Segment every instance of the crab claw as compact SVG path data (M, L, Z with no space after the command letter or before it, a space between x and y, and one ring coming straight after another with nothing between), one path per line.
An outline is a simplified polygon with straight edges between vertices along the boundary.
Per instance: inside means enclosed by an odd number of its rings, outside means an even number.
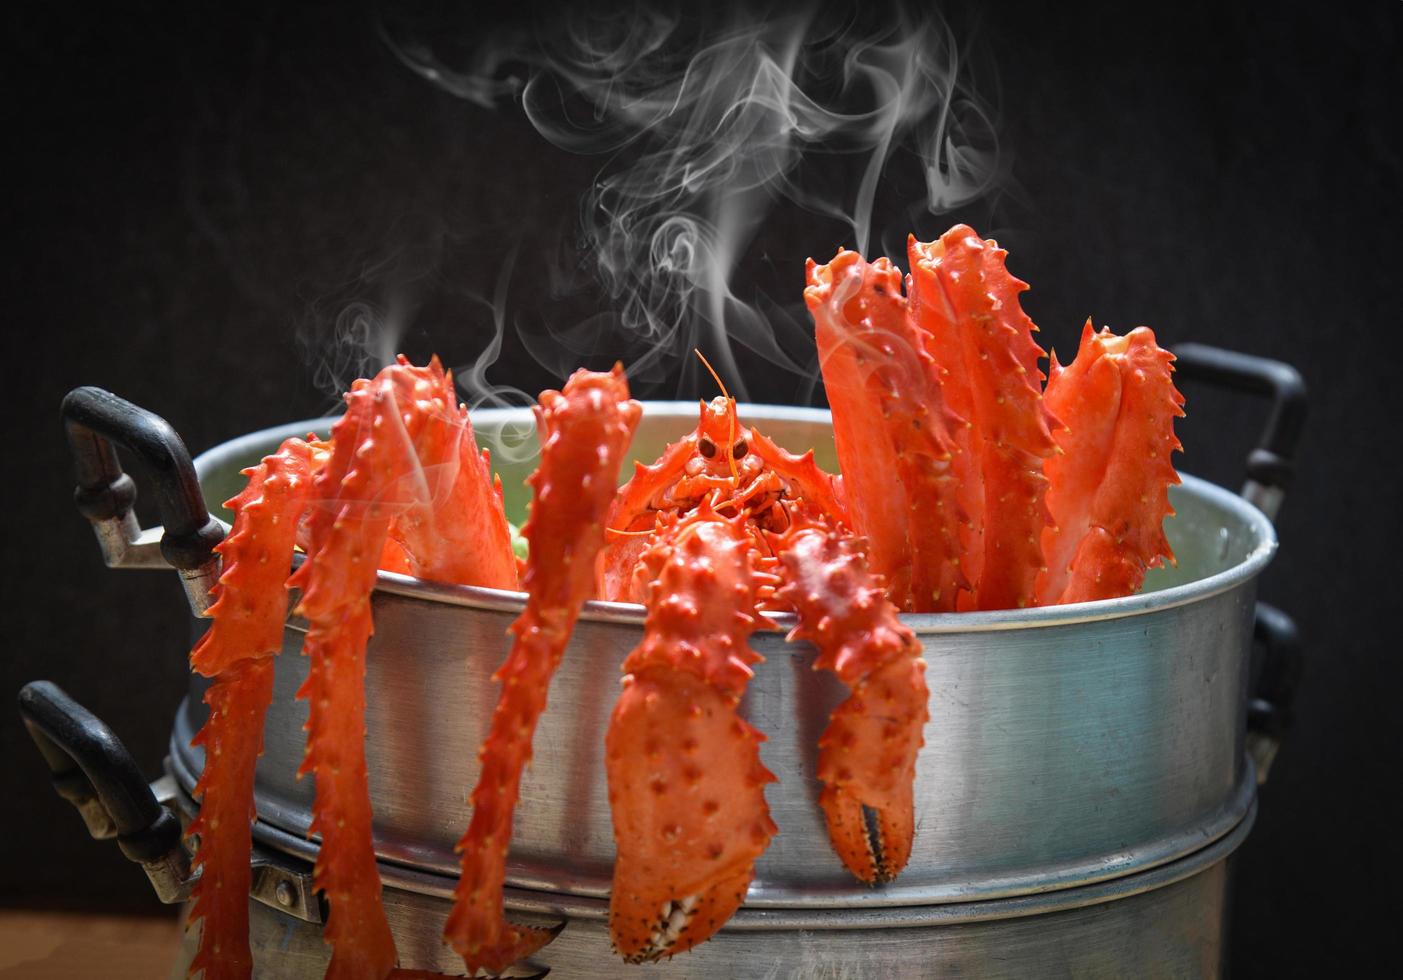
M617 850L609 926L616 950L631 963L671 956L710 938L739 908L752 877L754 863L775 832L762 791L774 778L759 760L760 733L738 717L732 699L689 673L653 668L631 677L616 707L606 743Z
M756 589L773 578L754 569L754 553L741 522L722 519L705 500L697 512L663 530L661 541L643 557L652 581L643 643L626 658L624 687L606 733L606 767L617 852L610 908L610 934L616 949L629 962L656 960L688 949L712 936L740 906L753 875L754 864L776 831L764 797L764 786L775 779L758 757L763 735L739 717L737 708L758 657L746 643L755 626Z
M835 852L855 876L868 884L893 880L909 860L914 833L914 790L909 759L921 745L920 732L927 714L927 693L921 660L904 658L887 663L860 682L846 701L832 714L829 725L820 741L818 776L825 786L819 798Z
M868 570L862 541L819 523L799 524L772 540L785 572L786 583L777 596L796 610L800 622L788 638L810 640L819 651L813 667L833 672L852 689L848 698L834 711L819 743L818 775L825 787L820 796L834 849L847 868L863 882L878 883L894 879L909 859L914 831L914 767L929 716L921 646L882 591L882 580Z

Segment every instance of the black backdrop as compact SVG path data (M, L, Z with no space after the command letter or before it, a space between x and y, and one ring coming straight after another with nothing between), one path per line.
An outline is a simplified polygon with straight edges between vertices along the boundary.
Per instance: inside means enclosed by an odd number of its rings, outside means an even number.
M417 358L439 349L450 363L470 362L485 341L486 312L454 282L485 291L512 236L571 215L599 163L547 147L510 105L496 114L432 89L386 53L365 10L249 3L196 11L125 6L94 15L28 4L7 8L4 305L7 355L3 691L40 676L58 681L107 720L154 772L180 695L187 628L175 576L108 572L69 501L71 478L56 411L64 391L78 384L101 384L170 418L193 449L331 407L296 339L353 300L383 290L386 267L434 268L402 346ZM1011 153L1015 191L965 214L1011 249L1013 270L1035 286L1025 300L1047 343L1068 351L1086 314L1119 327L1151 323L1167 345L1194 338L1294 362L1313 393L1300 473L1280 519L1281 555L1262 580L1262 596L1299 618L1310 653L1293 731L1263 792L1259 823L1237 859L1232 958L1238 976L1358 974L1380 967L1399 859L1397 653L1384 617L1396 607L1390 563L1399 548L1396 298L1402 166L1397 117L1403 4L1177 5L1131 19L1116 6L1035 14L1002 4L952 19L998 67L1001 136ZM132 910L154 906L142 876L109 846L87 841L75 816L52 795L13 714L0 711L4 828L0 841L0 902ZM1233 486L1261 417L1260 408L1190 388L1182 468ZM799 224L766 233L768 261L782 264L831 249L842 233ZM509 346L492 377L533 391L559 381ZM767 401L800 396L798 387L760 388Z

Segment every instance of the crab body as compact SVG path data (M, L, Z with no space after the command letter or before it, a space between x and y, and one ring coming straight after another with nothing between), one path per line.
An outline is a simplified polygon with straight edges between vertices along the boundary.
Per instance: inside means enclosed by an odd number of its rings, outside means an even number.
M760 735L735 713L753 664L761 659L745 644L761 610L797 612L796 638L839 634L853 652L844 662L867 665L838 675L859 689L868 669L899 658L908 674L898 682L909 709L887 719L899 742L918 748L927 714L919 646L861 557L865 546L850 531L839 480L816 467L811 452L796 457L740 421L734 400L724 395L702 405L698 426L622 488L609 516L615 539L599 558L598 590L603 598L646 602L644 643L624 661L624 689L608 728L606 756L617 851L610 917L612 942L627 960L640 961L674 955L710 937L740 905L757 860L775 831L762 790L773 777L759 761ZM869 699L856 688L819 744L822 801L838 857L863 882L886 881L900 871L911 851L913 751L901 751L896 772L884 772L890 755L869 752ZM837 551L809 548L812 534L840 544ZM835 670L833 656L815 666Z

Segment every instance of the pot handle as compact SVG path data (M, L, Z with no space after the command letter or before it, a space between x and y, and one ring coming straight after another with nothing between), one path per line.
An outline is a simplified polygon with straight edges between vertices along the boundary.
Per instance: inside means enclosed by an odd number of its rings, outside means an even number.
M1260 671L1247 708L1247 749L1256 766L1258 785L1265 783L1283 737L1293 722L1293 703L1303 664L1303 646L1298 629L1290 616L1268 603L1258 602L1255 609L1254 641L1261 651Z
M80 387L68 393L62 404L62 414L79 484L74 494L78 509L92 523L108 567L175 567L180 573L194 614L205 616L221 565L213 547L223 539L225 526L208 514L190 455L178 434L164 419L98 387ZM141 529L132 510L136 497L136 485L122 469L113 443L134 453L152 473L163 528Z
M126 747L103 722L49 681L33 681L21 689L18 700L22 721L50 770L55 791L75 806L95 840L116 838L125 857L144 868L160 900L168 904L184 901L190 893L190 859L183 845L181 822L170 809L159 803Z
M1274 521L1294 472L1293 459L1306 416L1306 386L1298 371L1287 363L1196 343L1184 343L1173 347L1177 371L1183 378L1216 384L1236 391L1269 397L1273 405L1266 426L1256 448L1249 453L1246 468L1248 478L1240 494Z

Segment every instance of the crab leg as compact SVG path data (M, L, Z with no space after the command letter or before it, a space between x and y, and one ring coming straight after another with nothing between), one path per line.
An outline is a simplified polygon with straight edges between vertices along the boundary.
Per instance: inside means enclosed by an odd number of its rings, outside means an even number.
M372 820L365 755L365 650L372 628L370 597L391 530L402 517L430 521L423 534L454 533L446 524L458 480L439 475L461 455L478 456L451 437L451 430L462 426L465 413L456 405L451 381L436 360L421 369L402 359L369 381L358 381L346 398L348 410L332 429L332 456L316 477L314 493L317 502L308 522L308 558L289 582L303 591L297 610L310 623L303 649L310 659L308 678L298 696L309 700L308 744L301 772L317 775L312 830L322 837L313 879L330 900L331 916L324 932L333 949L327 977L382 980L395 965L395 948L380 899L381 885L373 846ZM402 555L414 566L414 554L401 542ZM430 563L420 563L419 571L444 571ZM471 565L460 565L457 574L471 574Z
M956 481L958 445L949 433L962 422L946 408L936 367L926 351L924 331L909 317L900 273L883 257L869 264L856 253L842 249L829 265L819 266L810 260L805 298L814 317L822 371L832 413L846 505L857 532L868 539L873 570L887 581L892 602L909 611L953 611L959 591L968 587L961 565L960 526L964 519Z
M324 933L333 950L327 977L382 980L395 965L396 952L380 898L381 885L373 848L372 823L364 749L364 649L371 633L370 594L374 586L377 561L388 537L391 511L380 502L402 449L387 435L402 421L391 383L383 374L369 383L358 382L347 397L348 411L333 429L333 457L315 482L320 508L312 513L309 557L291 580L304 591L297 611L310 622L303 652L310 658L309 676L297 696L309 700L308 743L299 775L316 775L312 831L323 838L314 869L314 884L329 898L331 914Z
M462 870L444 937L463 958L470 973L483 968L496 972L532 954L553 937L553 931L511 925L504 920L503 898L506 858L522 769L530 760L533 731L546 703L547 689L582 607L592 593L595 559L605 542L605 516L614 497L620 465L642 411L630 398L621 366L608 374L577 370L560 392L543 392L537 414L541 445L541 464L529 481L536 493L523 532L530 545L523 585L529 594L525 610L512 625L513 647L493 678L503 684L487 737L479 753L481 772L472 796L472 821L461 842Z
M776 778L760 762L758 747L764 736L737 716L737 706L759 658L746 643L755 626L756 588L773 577L754 572L752 544L741 520L723 519L704 500L696 512L660 530L658 542L643 557L653 577L643 643L625 659L623 686L606 735L606 768L617 852L610 906L610 934L617 951L631 963L670 957L711 937L739 907L753 874L754 863L776 831L764 798L764 786Z
M1057 437L1062 452L1045 463L1049 484L1046 500L1055 524L1041 532L1047 567L1037 580L1039 604L1068 603L1133 594L1142 585L1146 569L1174 559L1163 530L1163 520L1172 513L1166 489L1179 481L1169 458L1181 446L1173 431L1173 419L1183 416L1184 397L1173 387L1173 355L1157 346L1152 331L1141 326L1122 338L1104 329L1097 334L1087 320L1075 361L1064 369L1054 361L1046 394L1049 408L1068 426Z
M186 834L199 839L193 862L203 871L194 889L190 922L201 921L200 948L190 964L190 975L203 971L204 980L234 980L251 976L252 962L248 942L248 909L254 769L262 750L264 717L272 696L273 656L282 648L288 596L285 583L290 567L297 524L310 488L314 448L300 439L289 439L272 455L244 473L250 478L244 490L224 504L236 514L232 530L216 548L224 562L210 614L214 622L191 651L192 670L215 679L205 696L210 716L191 744L204 746L205 765L193 794L202 805Z
M518 587L517 566L503 505L500 479L492 477L488 450L479 452L466 407L454 404L453 388L447 372L440 372L434 394L443 407L428 411L415 444L421 484L407 507L396 515L391 528L390 552L398 545L410 575L435 581L513 590Z
M895 606L884 596L881 579L868 571L861 541L824 526L798 522L776 542L785 581L777 596L798 611L799 623L788 638L810 640L820 651L813 667L834 672L852 691L834 712L820 741L818 775L824 786L820 799L835 851L854 875L868 884L891 880L903 869L910 855L914 831L913 785L917 753L924 743L923 730L929 716L922 649L911 630L899 621Z
M1010 275L1005 266L1006 252L965 225L955 225L936 242L922 243L912 238L908 244L912 280L911 309L926 334L926 348L939 368L942 386L953 410L969 423L955 434L962 452L957 473L968 523L965 534L974 609L1005 609L1033 604L1034 580L1043 565L1039 535L1050 522L1044 500L1043 460L1057 451L1050 430L1058 424L1043 402L1038 361L1044 354L1031 335L1036 328L1022 310L1017 296L1028 286Z

